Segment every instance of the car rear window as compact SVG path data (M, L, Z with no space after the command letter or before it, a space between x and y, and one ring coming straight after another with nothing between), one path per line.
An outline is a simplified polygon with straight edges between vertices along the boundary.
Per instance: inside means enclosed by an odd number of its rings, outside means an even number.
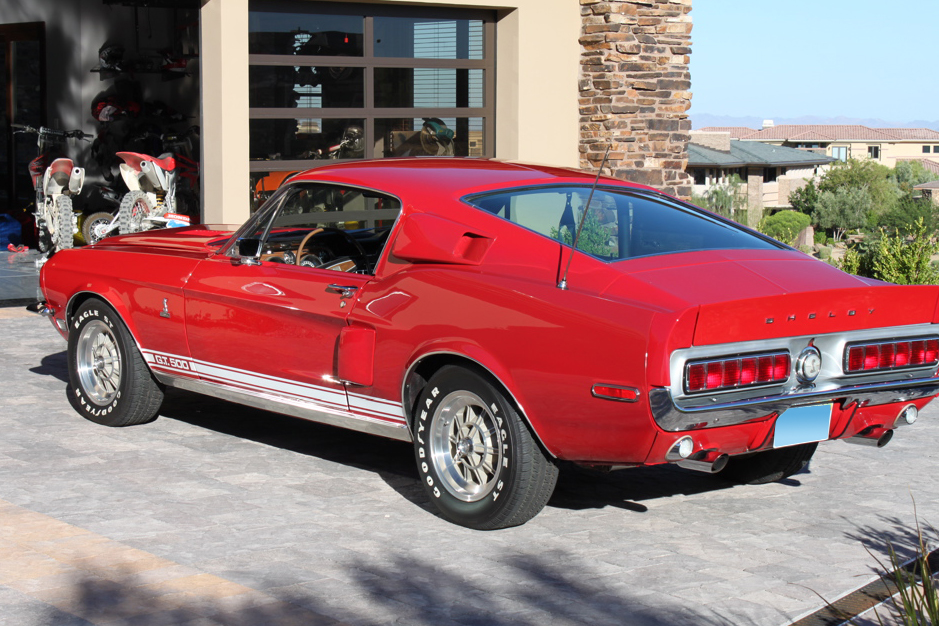
M576 248L603 260L612 261L653 255L712 249L775 249L781 245L742 228L735 223L721 220L695 207L663 197L609 187L599 187L594 191L589 211L583 215L592 188L577 186L554 186L508 190L472 196L464 199L469 204L571 246L581 219L584 225Z

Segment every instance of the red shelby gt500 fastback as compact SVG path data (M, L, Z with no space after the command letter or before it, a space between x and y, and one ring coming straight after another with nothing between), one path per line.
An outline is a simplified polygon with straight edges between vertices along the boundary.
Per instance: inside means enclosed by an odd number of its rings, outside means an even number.
M803 469L821 440L837 439L882 445L939 392L939 286L900 287L852 276L756 232L645 187L571 170L475 159L406 159L334 164L295 176L236 232L199 225L109 238L91 247L57 252L42 268L43 310L67 340L71 394L82 416L112 427L148 422L157 417L164 387L176 387L285 414L413 442L420 479L442 515L459 524L484 530L522 524L538 513L553 493L560 461L604 467L673 463L747 482L775 481Z

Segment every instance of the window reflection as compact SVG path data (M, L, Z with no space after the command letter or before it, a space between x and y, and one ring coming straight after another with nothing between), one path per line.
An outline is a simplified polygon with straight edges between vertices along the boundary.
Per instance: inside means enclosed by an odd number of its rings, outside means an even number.
M250 124L250 156L252 160L299 160L322 159L347 159L364 157L364 119L325 119L313 118L293 119L251 119Z
M249 54L258 54L333 56L363 56L364 17L349 15L330 15L303 13L286 13L259 11L251 11L249 19Z
M384 57L448 59L483 59L484 53L483 22L479 20L399 17L376 17L374 21L374 36L375 56Z
M376 129L374 143L375 156L483 156L485 150L483 118L478 117L471 118L415 118L375 119Z
M351 67L292 66L250 66L250 85L249 106L255 107L300 108L354 108L361 108L364 104L364 69Z
M480 69L436 68L376 68L374 72L375 76L375 107L484 107L484 71Z

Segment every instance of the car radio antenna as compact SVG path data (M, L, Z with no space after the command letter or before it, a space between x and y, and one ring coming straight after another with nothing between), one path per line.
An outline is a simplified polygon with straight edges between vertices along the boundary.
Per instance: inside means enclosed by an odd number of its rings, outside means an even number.
M590 191L587 202L581 216L581 218L574 236L570 255L562 277L557 287L565 291L568 287L567 278L576 247L595 191L610 150L610 145L608 145L603 158L599 167L595 181Z

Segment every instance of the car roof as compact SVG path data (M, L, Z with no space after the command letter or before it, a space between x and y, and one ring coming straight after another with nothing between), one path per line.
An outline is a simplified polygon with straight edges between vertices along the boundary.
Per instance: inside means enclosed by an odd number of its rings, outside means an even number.
M401 196L417 190L457 197L482 190L531 185L556 184L592 184L596 177L596 173L552 166L478 158L452 157L405 157L343 162L316 167L294 177L290 182L311 181L324 181L372 188ZM601 183L640 189L651 188L608 177L600 177Z

